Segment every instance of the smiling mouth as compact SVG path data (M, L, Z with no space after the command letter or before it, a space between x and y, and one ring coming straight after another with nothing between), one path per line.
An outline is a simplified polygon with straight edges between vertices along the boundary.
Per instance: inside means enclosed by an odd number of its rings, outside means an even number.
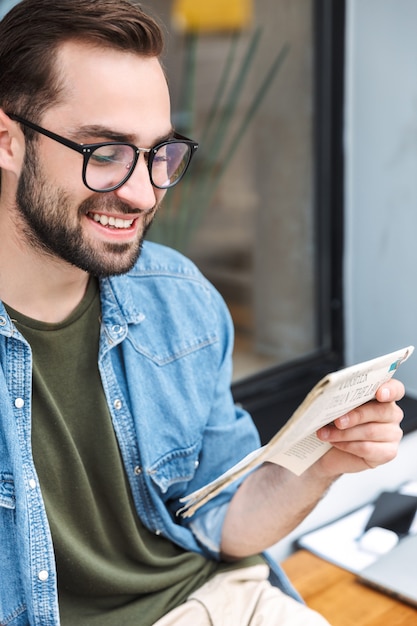
M88 213L88 217L94 221L101 224L103 226L113 229L128 229L133 225L134 219L125 219L118 217L117 218L110 216L104 215L100 215L96 213Z

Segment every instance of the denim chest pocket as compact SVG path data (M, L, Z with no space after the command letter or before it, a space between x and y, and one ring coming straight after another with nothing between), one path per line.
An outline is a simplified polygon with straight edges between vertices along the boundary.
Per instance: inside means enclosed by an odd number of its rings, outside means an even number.
M26 610L22 585L20 575L17 543L15 487L12 474L5 472L0 472L0 570L1 574L0 595L0 624L6 626L22 626L27 624Z
M183 450L176 450L172 451L160 458L151 466L147 469L147 473L160 490L164 494L170 491L170 496L174 497L182 495L185 484L192 480L199 465L198 457L199 447L196 443L195 445Z
M133 295L134 301L140 303L140 310L143 317L140 323L129 325L129 337L135 349L159 365L163 365L188 355L219 341L219 305L213 290L201 278L199 274L191 275L169 270L142 277L137 291Z
M168 338L164 338L156 335L148 340L144 341L142 337L138 337L133 334L129 334L129 339L136 351L143 355L158 366L163 366L197 352L202 349L217 343L218 339L217 335L213 334L207 334L197 335L190 333L185 336L183 335L180 339L173 334Z
M151 314L146 315L143 323L129 328L128 339L136 351L140 353L158 365L162 366L194 353L202 349L217 343L219 339L216 329L212 321L208 323L202 323L202 319L197 310L195 317L189 316L186 320L176 319L171 316L162 316L158 319L156 311Z

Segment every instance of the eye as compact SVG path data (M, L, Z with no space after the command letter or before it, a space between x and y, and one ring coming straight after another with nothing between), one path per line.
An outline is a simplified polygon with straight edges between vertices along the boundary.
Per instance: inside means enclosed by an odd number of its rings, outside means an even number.
M98 147L93 151L90 157L90 163L99 166L103 166L115 164L119 164L128 165L134 158L134 151L132 147L127 145L111 144L106 144L106 145Z
M164 147L158 149L156 153L154 155L153 162L153 166L160 166L166 164L169 159L167 152L166 146L162 146Z
M165 155L159 155L159 154L155 156L153 160L153 165L158 166L162 165L168 162L168 157Z

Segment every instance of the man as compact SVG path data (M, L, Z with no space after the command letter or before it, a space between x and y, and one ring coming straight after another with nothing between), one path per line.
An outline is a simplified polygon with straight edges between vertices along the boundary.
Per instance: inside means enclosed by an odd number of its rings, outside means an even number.
M174 251L141 241L168 189L181 179L197 144L175 134L171 126L169 95L160 60L162 41L160 27L129 0L22 0L0 23L0 229L0 499L0 623L14 626L167 625L326 624L325 620L299 602L277 566L273 581L288 593L268 583L269 570L261 553L295 528L341 473L361 471L393 459L401 437L401 411L395 403L403 394L403 386L395 379L378 390L377 399L317 433L334 447L301 477L268 463L202 507L190 520L177 515L181 498L217 476L259 444L250 416L233 405L230 388L232 325L221 298L191 263Z

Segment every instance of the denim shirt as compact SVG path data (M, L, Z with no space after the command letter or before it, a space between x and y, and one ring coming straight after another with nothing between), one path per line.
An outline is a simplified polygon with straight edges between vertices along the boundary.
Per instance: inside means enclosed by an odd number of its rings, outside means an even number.
M230 390L233 332L231 320L222 298L191 262L172 250L146 242L137 264L128 274L101 280L100 287L102 311L99 364L103 385L138 514L148 529L169 539L185 549L218 559L221 530L228 503L236 488L235 484L201 508L190 520L184 520L176 514L181 505L179 499L212 480L259 445L258 433L249 415L234 404ZM31 394L32 360L30 347L16 328L0 301L0 624L15 626L59 626L59 615L54 554L50 531L31 451ZM275 583L291 594L295 594L279 567L272 563Z

